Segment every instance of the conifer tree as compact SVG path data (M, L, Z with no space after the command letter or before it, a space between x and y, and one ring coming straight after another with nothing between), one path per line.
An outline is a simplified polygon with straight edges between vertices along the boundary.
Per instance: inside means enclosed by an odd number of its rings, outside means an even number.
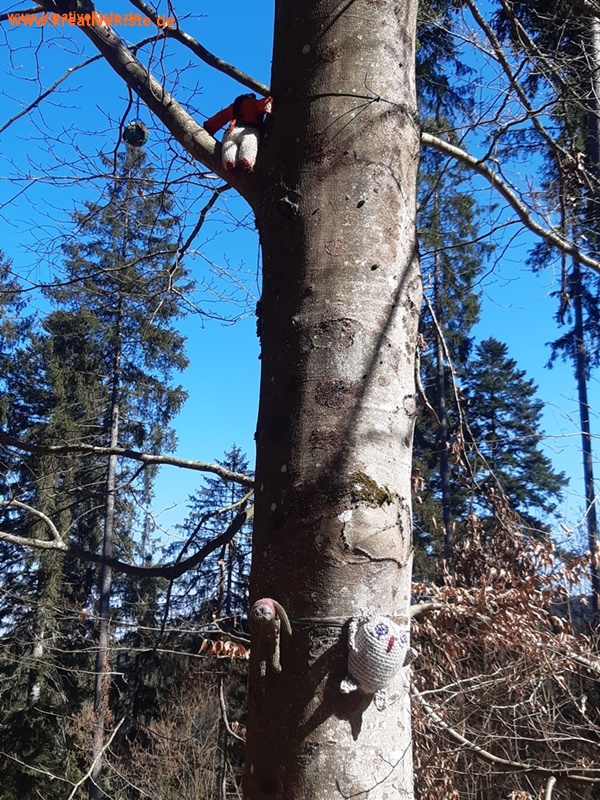
M550 85L551 123L556 137L549 148L543 150L546 164L546 193L559 211L561 234L575 243L582 253L590 253L597 258L600 248L600 20L591 5L579 8L561 0L549 4L541 2L524 3L520 1L503 4L495 19L498 31L523 57L523 63L527 65L526 85L536 92L547 91L542 75ZM598 309L600 286L598 275L583 271L578 253L569 259L563 254L560 265L562 276L560 290L555 293L558 299L557 321L562 331L553 343L549 367L559 358L572 363L578 399L585 505L584 516L590 553L596 554L600 547L589 396L589 383L592 371L600 364L600 316ZM598 614L600 599L600 569L595 555L590 566L593 611ZM546 244L539 244L533 249L530 260L534 267L540 269L548 265L553 256Z
M536 396L537 388L534 383L508 354L508 347L494 338L488 338L476 346L474 359L470 362L462 383L466 396L466 416L470 427L464 436L477 444L471 458L473 476L476 482L484 483L498 491L496 480L511 503L511 508L519 513L533 531L548 530L548 519L555 509L557 500L567 481L563 473L554 472L550 459L541 450L541 418L543 404Z
M53 308L38 332L32 333L19 361L34 365L35 383L15 367L13 385L21 390L13 395L7 411L7 428L12 434L41 446L40 453L22 461L19 478L20 497L50 516L70 543L108 555L136 556L135 529L148 530L152 525L138 509L150 498L153 470L135 471L114 456L47 455L43 444L98 445L104 447L131 446L153 452L169 450L175 442L169 423L186 397L181 387L171 385L174 373L186 367L183 338L173 324L183 313L181 296L191 286L179 261L173 234L179 221L171 214L169 197L157 187L141 152L130 149L121 158L106 197L73 213L73 236L64 245L64 271L45 292ZM37 561L38 583L34 625L32 670L50 656L39 644L49 635L66 637L71 647L96 655L94 769L89 796L99 796L101 759L110 702L110 629L115 591L122 597L126 581L114 587L109 566L97 570L58 555ZM33 677L35 708L49 701L53 690ZM77 622L81 611L97 604L84 627ZM16 522L25 533L32 519L23 513ZM48 610L66 609L61 622ZM89 683L79 698L80 704L90 693Z
M478 210L475 200L463 190L464 170L451 165L436 154L427 153L421 164L419 232L421 244L421 264L427 301L423 309L420 330L423 340L421 360L421 379L425 395L417 419L414 448L415 467L424 484L415 508L415 573L422 576L431 569L431 554L442 555L450 569L453 559L456 518L464 509L464 500L452 474L451 453L459 420L451 371L462 369L467 362L471 348L471 331L479 316L477 280L485 263L488 247L477 240Z
M415 574L420 577L429 575L436 562L431 555L443 556L447 568L452 572L456 519L460 512L460 490L452 476L451 449L456 444L454 435L458 424L457 401L451 379L451 369L461 369L470 354L471 330L479 316L478 278L491 248L482 242L480 234L480 210L468 182L469 175L465 168L426 148L421 155L418 191L418 228L425 299L420 324L422 350L420 372L424 395L416 422L414 446L414 467L419 484L414 512ZM469 112L473 99L471 91L460 94L454 91L448 75L470 71L459 59L455 38L451 35L453 7L447 0L429 0L420 7L417 59L417 84L424 128L455 142L454 122Z
M174 608L188 617L206 616L227 617L248 613L248 583L250 564L251 524L247 522L231 542L203 562L198 569L178 582L177 596L173 598ZM186 547L212 539L232 522L247 491L237 483L219 478L205 478L203 487L190 498L190 512L182 528L186 541ZM218 464L234 472L250 474L248 457L234 444L225 454L223 460L215 460Z

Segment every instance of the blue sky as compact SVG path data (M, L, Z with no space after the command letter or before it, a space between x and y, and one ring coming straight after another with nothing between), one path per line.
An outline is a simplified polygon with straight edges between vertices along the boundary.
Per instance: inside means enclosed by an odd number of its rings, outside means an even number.
M253 310L259 295L259 247L246 204L230 192L209 216L195 247L202 253L185 261L196 279L214 283L216 292L230 293L232 285L219 277L224 268L245 286L235 307L215 299L211 293L198 294L198 304L212 313L240 317L233 325L191 314L182 323L191 365L180 378L190 396L176 424L180 457L208 461L221 458L235 441L253 460L260 363ZM126 91L110 69L100 63L86 67L60 86L66 93L52 97L36 111L11 125L0 137L0 227L3 249L13 260L15 270L33 281L49 277L44 258L66 226L68 212L80 201L94 197L101 183L88 179L82 187L73 184L69 177L92 174L98 163L74 162L71 141L85 153L111 152L117 141L118 122L126 107ZM256 2L253 14L251 38L244 22L249 4L234 0L228 3L203 2L201 16L195 14L181 24L210 51L267 84L269 80L272 30L272 2ZM24 47L39 38L38 31L16 31L4 23L8 43L14 52L0 85L0 127L69 68L95 53L78 30L68 30L62 42L54 29L43 33L57 43L39 56L42 67L40 86L28 79L34 74L32 52ZM186 67L179 96L196 109L200 121L229 103L242 90L237 83L207 67L186 49L174 44L168 66ZM176 506L179 510L162 515L162 524L181 519L186 499L201 485L201 473L163 467L157 486L157 508ZM151 138L145 151L159 162L165 158L166 136L142 105L140 116L151 128ZM43 177L44 171L63 159L67 164L54 172L67 178L59 188L43 179L18 196L28 181L14 180L24 172ZM189 227L193 225L206 198L196 198L191 190ZM146 34L146 30L122 27L115 30L131 43ZM102 12L131 10L131 6L117 1L102 5ZM176 3L182 18L199 7L196 1ZM18 9L20 4L2 5L0 11ZM244 219L245 228L236 227L235 219ZM33 294L32 305L44 307Z
M127 92L109 68L100 61L75 73L38 109L0 133L0 225L2 248L13 258L16 271L34 280L47 276L47 261L56 256L53 245L64 228L69 210L98 191L101 183L93 178L99 151L111 152L118 142L118 125L127 105ZM180 457L211 461L219 457L235 442L253 459L259 373L258 346L252 312L259 293L259 252L246 205L228 192L222 205L212 211L196 248L202 253L188 259L187 265L197 277L216 281L217 290L228 291L232 285L221 282L220 270L226 267L243 283L244 293L238 293L240 320L231 325L190 316L183 322L191 365L182 378L190 399L176 423ZM557 467L573 477L563 507L568 520L574 521L582 508L579 447L575 385L568 366L558 364L552 372L544 368L550 352L545 344L557 336L554 324L555 302L549 295L556 287L557 277L550 272L533 277L525 263L530 238L521 235L513 243L483 285L483 316L475 332L480 340L492 335L508 344L511 357L540 385L540 396L547 404L544 420L548 451ZM200 17L197 0L178 0L175 4L185 29L210 50L268 85L270 69L273 7L271 0L203 2ZM0 88L0 126L72 67L95 53L79 30L44 30L44 45L37 54L27 43L40 40L38 31L15 30L3 22L5 62ZM183 69L175 94L202 120L230 102L241 90L238 84L201 63L191 52L173 42L166 62L167 81L173 79L176 69ZM162 509L175 505L178 510L161 517L165 524L182 517L182 505L201 482L199 474L164 468L157 487L157 503ZM168 136L143 107L140 114L152 130L146 153L160 165L170 158ZM192 226L205 199L193 182L184 200ZM147 29L119 28L118 33L132 43L146 35ZM132 10L123 0L108 0L100 7L103 12ZM225 314L231 311L204 295L199 303ZM590 385L592 407L598 407L598 385L595 377ZM194 177L198 166L179 162L179 168ZM1 4L0 11L15 10L28 3ZM241 230L232 220L247 217ZM58 184L43 175L62 176ZM38 59L42 69L36 74L34 58ZM24 176L36 176L33 183Z

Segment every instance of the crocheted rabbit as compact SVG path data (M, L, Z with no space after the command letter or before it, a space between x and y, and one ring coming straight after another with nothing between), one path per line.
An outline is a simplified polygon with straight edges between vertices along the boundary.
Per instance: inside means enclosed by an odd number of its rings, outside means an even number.
M405 663L409 650L409 633L387 617L380 616L351 619L349 630L348 676L341 682L341 691L346 694L357 690L374 696L375 704L378 710L383 710L387 704L386 688L400 669Z
M253 643L260 655L260 673L263 678L266 674L267 665L266 650L269 654L271 666L277 672L281 672L280 655L280 631L282 622L285 631L291 636L292 632L286 611L281 604L270 598L262 598L254 603L250 611L250 621Z

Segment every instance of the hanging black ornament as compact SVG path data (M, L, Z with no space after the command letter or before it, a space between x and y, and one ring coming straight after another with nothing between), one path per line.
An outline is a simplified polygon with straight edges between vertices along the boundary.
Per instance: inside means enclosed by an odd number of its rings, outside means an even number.
M142 147L147 142L149 135L148 127L139 119L135 119L126 126L123 132L122 138L127 144L133 147Z

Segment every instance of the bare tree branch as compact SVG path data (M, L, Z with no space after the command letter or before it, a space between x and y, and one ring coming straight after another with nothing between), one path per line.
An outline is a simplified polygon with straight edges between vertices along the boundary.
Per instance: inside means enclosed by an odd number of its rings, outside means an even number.
M422 694L413 686L410 693L418 701L426 715L436 726L440 728L454 741L503 772L517 772L553 778L560 776L562 780L578 783L593 785L600 783L600 773L596 776L589 774L598 771L586 769L586 774L578 773L568 768L548 768L533 764L515 761L498 756L483 748L465 737L445 722L442 718L425 700Z
M264 96L269 95L269 87L254 79L232 65L222 60L208 51L192 36L183 31L179 26L175 27L166 26L161 30L166 37L175 39L190 49L204 62L215 69L227 75L240 83ZM157 25L159 15L143 0L129 0L129 2L137 8Z
M428 601L416 604L410 606L410 615L411 619L432 610L443 610L448 608L448 604L441 602Z
M555 776L549 777L547 782L545 791L544 800L551 800L553 789L555 785L557 780Z
M233 187L250 202L256 183L251 176L237 175L227 172L222 164L220 156L220 145L174 98L165 88L134 55L131 50L110 26L99 24L93 16L94 24L82 26L79 28L98 50L112 68L167 128L173 136L192 156ZM49 12L69 13L66 1L43 0L42 9ZM86 13L93 14L95 8L92 2L87 2L85 8Z
M580 262L596 272L600 273L600 262L580 252L576 245L566 240L554 231L538 223L533 217L530 211L517 195L515 191L501 178L499 174L482 161L474 157L464 150L443 140L432 134L424 131L421 135L422 144L453 158L474 170L478 174L485 178L499 193L516 213L521 221L526 227L553 247L568 255L576 256Z
M224 692L224 676L221 676L219 682L219 699L222 717L225 728L228 735L246 744L245 738L236 733L231 727L227 714L227 707Z
M49 517L38 509L31 506L20 501L14 499L0 501L0 507L14 507L28 512L42 520L52 533L52 540L41 540L7 534L0 534L0 537L17 544L31 546L35 542L34 546L44 549L54 549L65 550L67 546L55 525Z
M110 746L126 717L123 717L117 724L111 733L110 737L106 741L101 750L93 761L88 771L75 785L67 800L73 800L79 789L91 776L97 761L101 759L106 751Z
M564 158L568 158L569 154L545 128L540 119L540 115L531 105L525 91L515 76L505 52L502 47L491 26L488 24L473 0L465 0L476 22L484 33L493 49L494 56L502 68L508 79L510 85L517 95L521 104L527 113L527 117L531 120L533 125L553 153L560 153Z
M211 553L230 542L243 526L247 522L253 517L255 507L251 506L238 514L224 532L206 544L191 556L186 559L168 565L151 567L142 567L126 563L116 558L105 557L76 546L66 544L62 538L49 541L34 539L15 535L0 531L0 540L29 548L61 551L66 555L84 562L108 566L116 571L139 577L154 577L174 580L197 566ZM34 509L27 507L28 511L35 513Z
M76 71L85 67L102 58L100 54L88 59L70 68L46 90L42 92L39 96L26 107L12 117L0 127L0 133L4 132L9 126L35 108L47 97L62 83L66 80Z
M82 444L70 445L39 445L21 441L0 432L0 444L27 452L38 454L51 453L57 455L78 454L92 454L104 456L114 455L152 465L165 465L197 471L206 472L216 475L224 480L229 480L250 488L255 484L250 476L229 470L217 464L178 458L173 456L144 453L127 448L114 448Z
M42 6L38 5L33 7L24 9L17 10L13 12L5 12L0 14L0 23L8 20L10 15L11 18L15 15L40 13L39 12L43 11Z
M177 255L178 262L183 257L191 245L201 229L206 219L207 214L214 205L221 194L231 188L226 184L215 189L212 194L210 199L202 209L197 222L185 243L179 248Z

